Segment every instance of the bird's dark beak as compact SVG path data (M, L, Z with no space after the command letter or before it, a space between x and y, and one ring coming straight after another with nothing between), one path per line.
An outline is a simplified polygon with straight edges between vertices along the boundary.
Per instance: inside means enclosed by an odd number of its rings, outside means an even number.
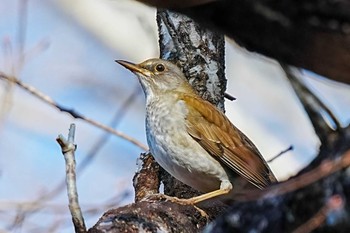
M148 70L143 68L136 64L129 62L121 60L115 60L115 62L116 62L128 69L132 72L136 74L141 74L143 76L149 77L151 76L151 72Z

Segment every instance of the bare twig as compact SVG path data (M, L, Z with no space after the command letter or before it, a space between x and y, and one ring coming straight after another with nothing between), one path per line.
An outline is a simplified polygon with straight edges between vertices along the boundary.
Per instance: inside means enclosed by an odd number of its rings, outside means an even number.
M272 159L267 160L267 163L271 163L272 162L276 159L280 157L282 155L289 151L293 150L293 146L292 145L290 146L286 149L282 151L278 154L271 158Z
M225 98L231 101L236 100L236 98L228 93L226 92L225 91L224 96Z
M114 129L89 118L88 118L72 109L70 109L59 104L50 97L41 92L32 86L28 85L13 77L8 76L0 72L0 78L7 80L7 81L15 83L18 86L24 90L32 94L39 99L63 112L70 114L73 118L80 119L81 119L97 127L115 135L127 141L128 141L142 149L146 151L148 150L148 147L143 144L135 139L121 132Z
M76 182L75 166L76 164L75 159L75 155L74 153L76 149L76 145L74 144L75 130L75 125L71 124L68 135L68 139L65 139L63 135L59 135L56 140L60 145L65 159L66 167L66 178L67 190L69 201L69 207L74 225L75 229L75 232L80 233L87 233L86 228L82 214L78 199L78 195L77 191Z
M78 173L78 177L86 167L92 162L96 155L103 146L108 140L111 135L107 131L107 133L100 137L87 154L82 160L79 164L77 168ZM137 87L132 93L121 105L121 106L116 113L109 125L112 128L116 128L116 127L120 121L125 115L127 112L128 108L135 99L138 94L139 87L137 84ZM65 186L65 180L63 180L63 181L56 185L56 187L54 188L49 192L39 198L41 201L44 197L45 200L51 198L52 198L57 195L61 192Z

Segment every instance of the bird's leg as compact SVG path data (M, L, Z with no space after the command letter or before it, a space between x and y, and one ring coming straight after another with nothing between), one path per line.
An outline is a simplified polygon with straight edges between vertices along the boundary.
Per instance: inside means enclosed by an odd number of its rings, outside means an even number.
M222 181L221 186L220 184L220 189L194 197L186 199L182 198L173 197L163 194L152 194L144 198L150 200L154 198L155 197L159 199L165 199L172 202L184 205L191 205L195 208L200 212L202 216L207 218L208 216L205 211L204 211L196 206L195 205L203 201L219 196L224 195L229 193L233 188L232 184L228 181Z
M222 181L221 182L220 189L212 191L208 193L203 194L199 196L194 197L187 199L182 199L183 202L189 204L194 205L203 201L219 196L227 194L233 189L233 186L229 180L224 180Z
M203 201L219 196L227 194L231 191L233 187L231 183L228 181L222 181L220 188L220 189L194 197L186 199L168 196L164 194L154 194L146 197L146 199L152 199L152 197L163 198L169 201L170 201L185 205L195 205Z
M180 199L178 200L184 204L187 204L194 205L206 200L219 196L224 195L229 193L231 189L220 189L207 193L203 194L199 196L194 197L187 199Z

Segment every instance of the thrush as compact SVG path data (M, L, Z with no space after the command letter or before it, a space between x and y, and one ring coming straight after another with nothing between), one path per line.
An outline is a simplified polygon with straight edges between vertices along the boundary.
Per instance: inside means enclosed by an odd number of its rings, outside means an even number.
M242 195L252 189L262 189L276 181L275 177L257 148L239 129L234 126L224 114L209 102L200 97L188 82L180 68L171 62L159 59L150 59L138 64L120 60L115 61L134 73L138 78L146 97L146 131L147 141L151 152L157 162L170 174L182 182L204 193L202 195L187 199L181 199L182 203L195 204L224 194L233 199L237 196Z

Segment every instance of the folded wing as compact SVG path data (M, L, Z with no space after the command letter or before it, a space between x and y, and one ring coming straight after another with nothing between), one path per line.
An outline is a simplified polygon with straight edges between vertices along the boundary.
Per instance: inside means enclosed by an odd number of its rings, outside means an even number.
M240 131L231 123L225 115L216 109L213 105L206 101L205 101L194 95L180 94L180 99L184 101L189 109L189 113L186 119L188 133L206 150L214 157L235 172L248 180L252 184L261 189L274 182L276 182L276 179L268 166L266 162L252 142Z

